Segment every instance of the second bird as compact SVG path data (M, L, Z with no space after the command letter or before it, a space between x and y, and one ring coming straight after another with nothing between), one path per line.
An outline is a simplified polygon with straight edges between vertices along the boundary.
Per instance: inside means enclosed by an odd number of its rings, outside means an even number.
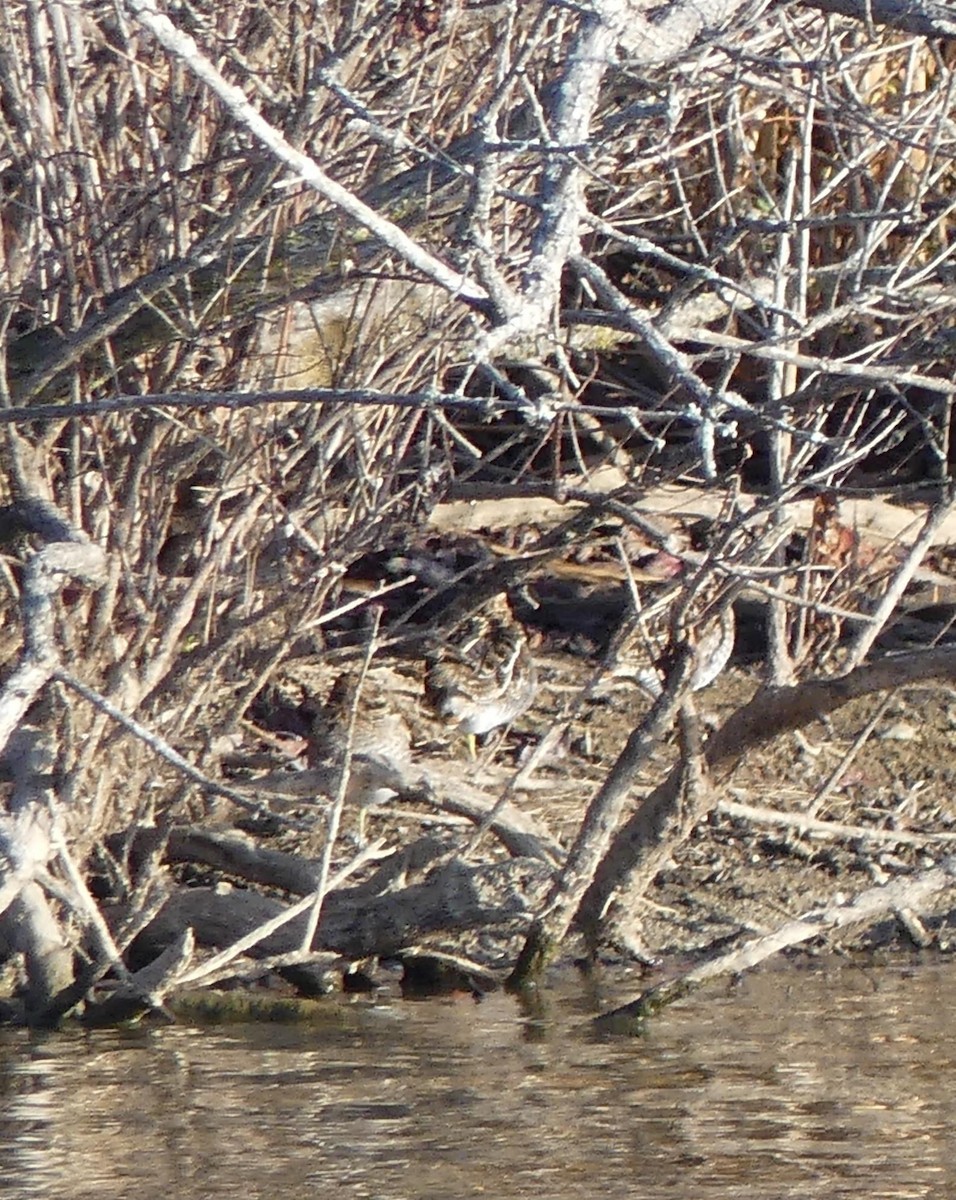
M468 736L471 753L475 752L475 737L512 722L532 705L536 692L537 674L524 630L514 617L506 595L500 593L478 611L431 645L426 653L425 693L440 717Z

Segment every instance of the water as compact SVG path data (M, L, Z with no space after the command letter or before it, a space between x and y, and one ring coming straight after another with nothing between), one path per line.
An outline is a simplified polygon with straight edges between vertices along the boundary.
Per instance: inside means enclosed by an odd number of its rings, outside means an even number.
M784 970L750 977L734 988L709 990L663 1012L642 1039L595 1039L588 1027L589 1004L579 984L568 984L531 1016L512 999L346 1006L330 1030L280 1026L204 1029L169 1027L141 1031L39 1036L8 1032L0 1041L0 1188L5 1196L73 1198L309 1197L335 1195L400 1200L541 1197L575 1200L652 1198L935 1197L956 1194L954 1067L949 999L956 969L943 964L902 969Z

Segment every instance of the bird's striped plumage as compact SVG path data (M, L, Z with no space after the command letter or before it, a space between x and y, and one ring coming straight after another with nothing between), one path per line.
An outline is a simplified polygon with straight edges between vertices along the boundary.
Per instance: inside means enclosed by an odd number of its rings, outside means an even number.
M442 638L433 642L426 651L425 693L438 715L461 732L472 736L485 733L513 721L531 706L536 692L537 674L525 633L514 617L506 596L500 594Z

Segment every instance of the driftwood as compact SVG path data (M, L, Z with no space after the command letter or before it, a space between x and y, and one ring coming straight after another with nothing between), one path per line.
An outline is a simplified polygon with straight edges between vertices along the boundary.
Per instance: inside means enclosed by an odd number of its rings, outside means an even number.
M396 955L434 934L446 936L521 923L542 899L551 874L539 861L524 859L473 867L452 861L421 882L379 895L368 895L365 888L340 889L329 893L324 899L323 918L309 952L327 951L349 958ZM193 928L198 945L220 949L247 937L266 923L284 915L289 908L280 901L251 891L192 888L177 891L141 936L137 952L148 958L175 941L185 927ZM307 920L305 912L244 951L256 959L278 958L302 952L302 939Z
M25 725L27 711L56 670L62 657L55 627L55 599L66 585L75 581L96 588L105 581L106 555L81 532L74 529L50 503L37 496L6 508L3 514L5 528L39 537L45 544L29 557L24 573L22 599L24 643L20 661L0 692L0 753L13 788L4 813L0 814L0 854L4 863L0 931L0 941L10 950L22 953L27 973L26 1009L34 1020L42 1020L54 997L73 982L73 953L50 899L46 866L59 855L69 856L63 836L63 814L54 803L51 788L51 769L55 755L49 737ZM76 908L82 908L82 898L77 896Z
M922 847L945 847L956 842L956 833L945 831L923 833L902 829L889 829L820 819L805 813L782 812L762 805L756 805L719 798L715 806L717 811L730 818L747 822L757 828L762 826L783 828L814 839L890 845L906 845Z
M787 923L768 935L744 940L730 950L645 991L634 1000L596 1018L595 1027L601 1030L622 1032L639 1028L646 1017L705 983L720 976L739 974L756 966L767 958L787 948L834 931L856 925L868 925L891 912L922 908L940 892L956 883L956 859L948 858L939 866L921 874L869 889L847 902L812 911L798 919Z
M195 945L193 931L188 927L146 966L130 976L100 999L86 1007L83 1016L84 1023L90 1026L108 1026L130 1021L148 1012L162 1011L165 996L175 985L180 975L192 961Z
M174 827L168 835L164 857L170 863L204 863L234 878L299 896L312 895L318 886L320 872L318 864L302 857L258 845L252 837L236 831L209 830L199 827ZM443 852L442 844L425 836L398 850L374 851L370 857L381 860L381 864L367 880L349 890L349 896L375 896L396 885L397 881L420 875L437 861Z

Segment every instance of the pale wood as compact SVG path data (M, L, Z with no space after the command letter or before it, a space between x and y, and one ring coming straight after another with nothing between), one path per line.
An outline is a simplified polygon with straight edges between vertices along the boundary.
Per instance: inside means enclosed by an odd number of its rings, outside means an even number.
M868 889L850 901L811 911L799 919L788 922L769 934L744 940L732 949L641 993L634 1001L603 1014L595 1022L596 1026L606 1030L624 1027L627 1023L641 1020L664 1005L683 996L708 981L722 976L740 974L784 949L849 926L871 924L888 913L923 907L941 891L952 886L956 880L956 859L948 858L941 865L921 874Z

